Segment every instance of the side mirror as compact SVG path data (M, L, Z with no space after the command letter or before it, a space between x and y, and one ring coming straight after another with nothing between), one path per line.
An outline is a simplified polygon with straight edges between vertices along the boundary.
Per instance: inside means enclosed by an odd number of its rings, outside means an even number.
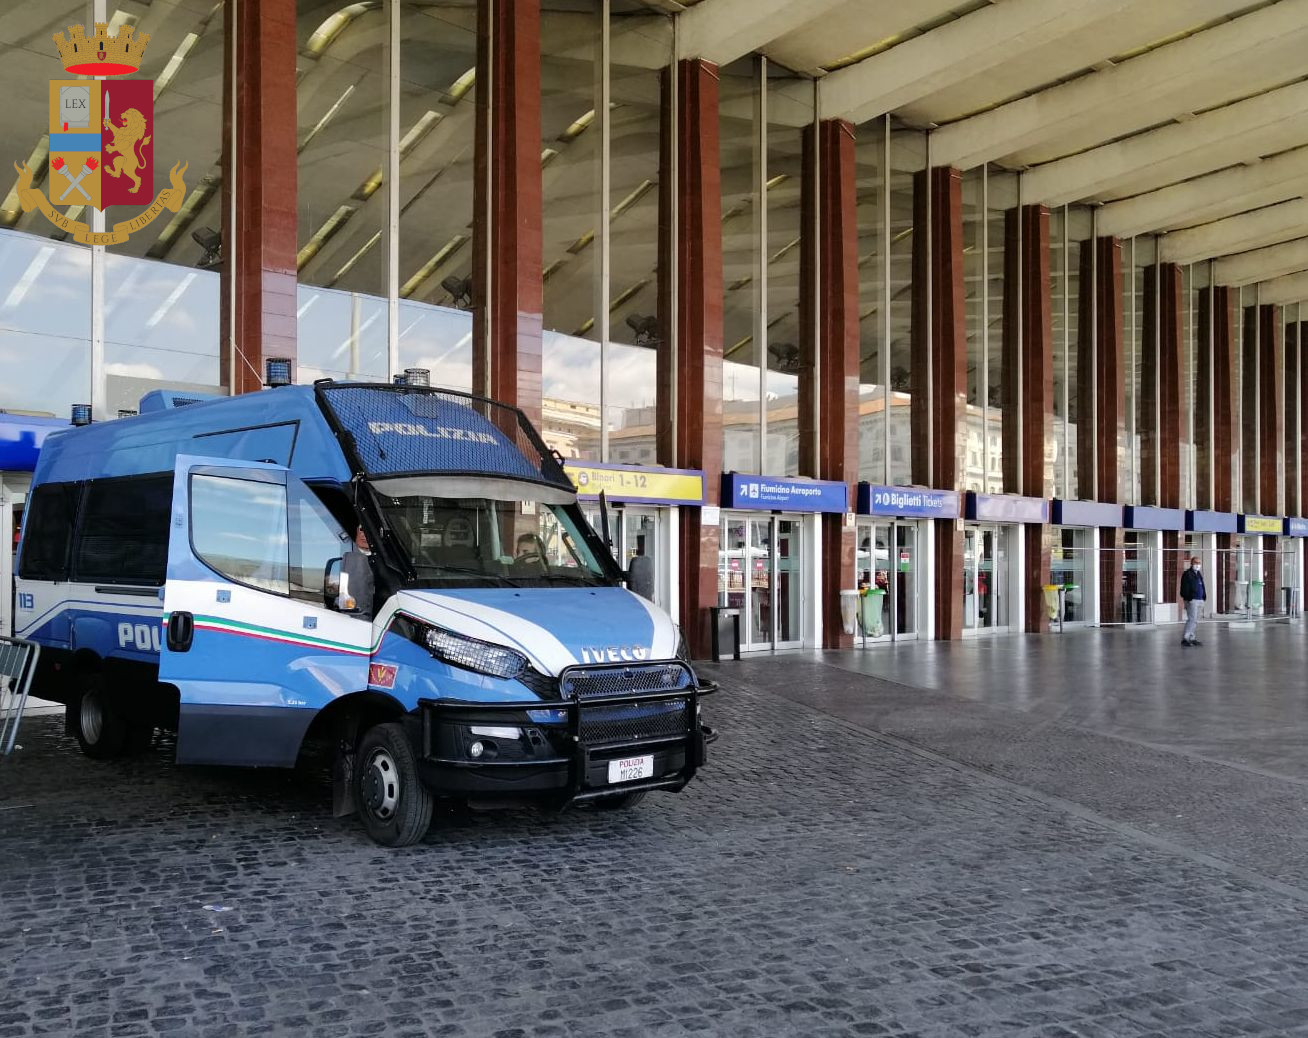
M340 578L343 561L341 557L330 559L325 565L323 586L324 590L324 603L327 608L336 609L340 591Z
M656 576L654 559L650 556L638 555L631 559L628 571L628 586L631 591L650 601L654 601Z

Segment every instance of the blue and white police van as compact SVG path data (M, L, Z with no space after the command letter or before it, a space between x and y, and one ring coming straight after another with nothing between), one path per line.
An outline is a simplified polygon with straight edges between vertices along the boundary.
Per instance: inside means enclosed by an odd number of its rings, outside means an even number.
M26 510L15 584L15 632L43 646L32 694L66 704L67 727L90 757L111 758L147 747L158 729L175 730L178 763L292 767L308 745L332 747L334 812L358 812L373 840L392 847L416 842L428 829L434 798L456 798L480 807L515 804L630 806L652 790L680 790L703 763L712 732L700 719L700 699L714 687L696 677L672 619L637 591L653 579L642 558L624 573L582 514L562 465L519 410L478 397L434 388L326 382L182 404L166 393L150 394L138 416L52 433L43 445Z

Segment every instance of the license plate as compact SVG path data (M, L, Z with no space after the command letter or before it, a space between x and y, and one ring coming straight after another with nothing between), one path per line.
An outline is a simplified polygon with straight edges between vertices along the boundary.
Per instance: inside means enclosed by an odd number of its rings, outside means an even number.
M612 784L632 781L652 777L654 757L650 755L641 757L616 760L610 761L608 767L608 781Z

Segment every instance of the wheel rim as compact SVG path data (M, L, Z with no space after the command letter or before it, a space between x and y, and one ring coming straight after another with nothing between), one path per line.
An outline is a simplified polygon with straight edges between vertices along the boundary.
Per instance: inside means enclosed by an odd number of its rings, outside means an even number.
M80 708L80 724L83 737L87 743L93 745L99 742L103 728L103 712L98 695L94 692L88 692L82 696Z
M364 804L372 816L381 821L390 821L394 817L401 790L399 773L392 755L385 748L376 748L370 754L365 764L363 783Z

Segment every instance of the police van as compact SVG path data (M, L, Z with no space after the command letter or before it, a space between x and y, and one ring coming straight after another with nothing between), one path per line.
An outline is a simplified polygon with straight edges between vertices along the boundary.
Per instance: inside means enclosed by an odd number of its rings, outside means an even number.
M700 721L700 699L715 687L697 678L673 620L649 600L653 560L636 558L624 572L582 514L560 461L518 409L452 390L325 381L191 403L160 392L144 398L139 416L58 431L42 447L24 520L15 590L15 632L43 646L32 694L66 704L67 726L88 756L108 759L143 749L159 728L175 730L178 763L292 767L309 744L333 747L333 810L359 814L370 837L386 846L410 845L427 832L434 798L456 798L483 807L530 801L557 807L586 801L609 809L633 805L649 791L683 789L703 763L713 732Z

